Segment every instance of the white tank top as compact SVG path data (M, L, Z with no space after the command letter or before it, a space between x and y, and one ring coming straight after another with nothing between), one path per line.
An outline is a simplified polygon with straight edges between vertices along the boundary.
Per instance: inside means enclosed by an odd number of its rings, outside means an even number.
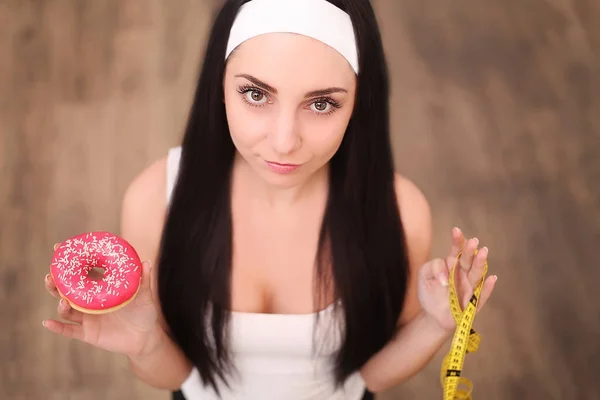
M188 400L360 400L364 394L366 386L358 371L349 377L342 388L335 389L333 375L333 355L342 342L334 317L334 309L332 305L319 312L319 326L314 336L315 320L316 314L273 314L232 312L230 323L230 344L233 360L237 373L229 378L231 389L220 387L220 399L211 388L203 386L198 370L194 368L180 389ZM167 202L169 202L177 178L181 153L181 146L169 149L167 167Z

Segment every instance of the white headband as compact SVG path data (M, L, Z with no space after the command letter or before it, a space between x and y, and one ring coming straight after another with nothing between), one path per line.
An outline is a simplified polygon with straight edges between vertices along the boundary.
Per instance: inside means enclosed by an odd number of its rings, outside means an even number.
M231 30L225 57L227 59L233 50L243 42L256 36L269 33L295 33L310 37L320 41L335 49L348 60L354 70L358 75L358 55L353 27L350 17L340 9L326 0L253 0L244 4L240 9Z

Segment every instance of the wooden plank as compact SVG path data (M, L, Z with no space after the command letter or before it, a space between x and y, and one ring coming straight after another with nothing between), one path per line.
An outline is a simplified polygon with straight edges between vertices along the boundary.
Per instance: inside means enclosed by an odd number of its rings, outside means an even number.
M600 399L600 386L596 377L600 364L600 302L593 300L600 277L595 249L600 239L600 68L600 5L592 0L529 0L525 2L435 2L431 0L376 0L375 4L390 65L392 84L393 146L399 170L419 184L431 201L435 217L434 256L445 255L450 227L458 225L490 247L490 272L500 276L495 297L474 323L484 338L479 353L468 356L465 374L475 382L475 399ZM209 22L216 0L207 3L193 0L0 1L0 277L1 320L9 322L0 329L0 399L166 399L166 393L152 389L134 379L122 358L53 336L40 327L41 320L55 313L56 304L43 290L42 281L54 242L74 233L90 229L118 229L119 204L126 185L136 173L179 141L191 101ZM378 397L383 400L440 398L438 375L442 351L423 373Z

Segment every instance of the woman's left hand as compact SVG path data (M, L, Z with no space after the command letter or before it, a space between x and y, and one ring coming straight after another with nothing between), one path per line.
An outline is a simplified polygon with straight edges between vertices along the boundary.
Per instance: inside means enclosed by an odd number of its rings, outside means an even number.
M452 231L452 247L449 255L444 259L433 259L422 266L420 270L418 289L419 300L425 314L436 322L440 328L450 332L455 330L456 324L451 313L448 281L449 275L459 253L462 252L457 266L454 280L458 298L461 303L462 310L466 307L475 289L482 279L488 255L488 250L485 246L475 253L479 245L478 239L474 238L465 241L463 233L456 227ZM497 277L493 274L484 281L478 304L477 312L483 307L493 291Z

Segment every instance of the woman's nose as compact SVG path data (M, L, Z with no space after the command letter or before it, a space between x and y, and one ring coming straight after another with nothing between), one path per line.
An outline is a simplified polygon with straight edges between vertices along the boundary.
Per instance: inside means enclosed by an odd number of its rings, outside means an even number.
M271 134L271 141L274 151L282 155L289 155L301 147L301 138L299 130L299 125L297 121L297 116L292 112L282 112L278 115Z

